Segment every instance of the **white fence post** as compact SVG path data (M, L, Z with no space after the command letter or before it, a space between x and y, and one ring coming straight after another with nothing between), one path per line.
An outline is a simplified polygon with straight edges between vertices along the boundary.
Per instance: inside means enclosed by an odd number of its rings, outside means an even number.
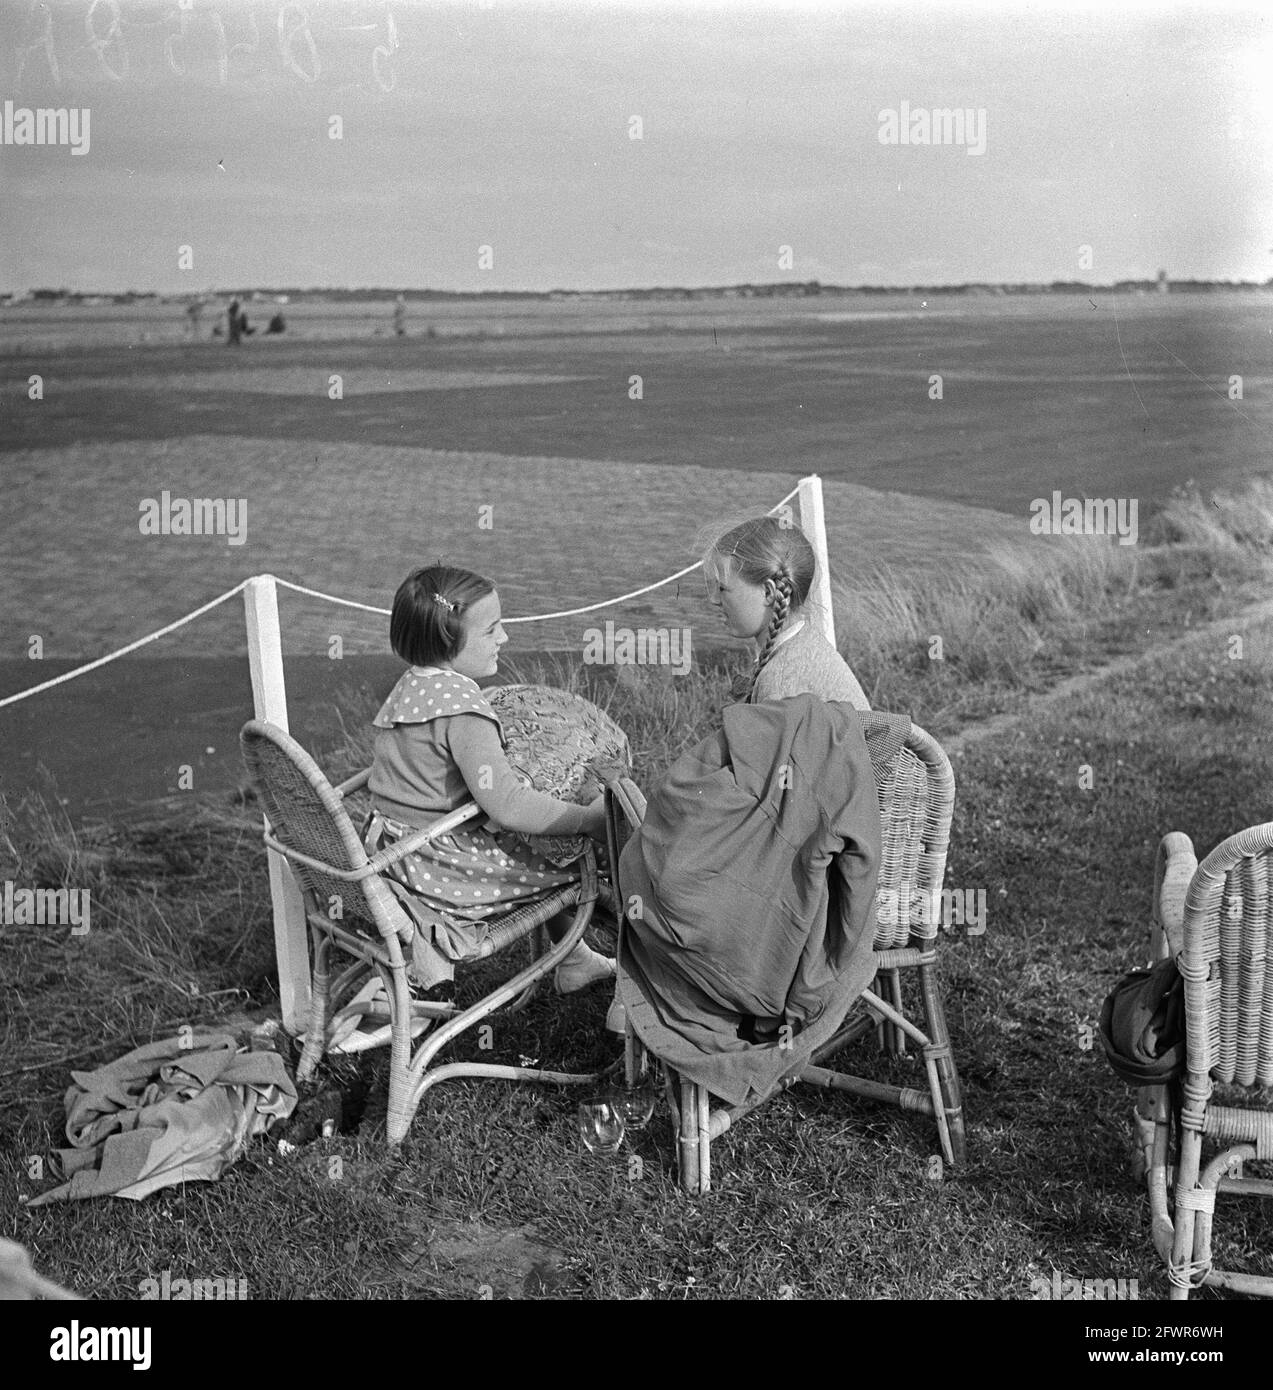
M273 851L267 852L283 1025L293 1036L305 1030L310 1007L310 993L307 928L302 896L284 858ZM244 592L247 638L255 717L288 731L288 721L275 576L268 574L248 578Z
M801 527L814 549L817 567L813 587L810 596L824 635L834 648L836 644L828 552L821 480L818 475L810 475L799 480L798 491Z

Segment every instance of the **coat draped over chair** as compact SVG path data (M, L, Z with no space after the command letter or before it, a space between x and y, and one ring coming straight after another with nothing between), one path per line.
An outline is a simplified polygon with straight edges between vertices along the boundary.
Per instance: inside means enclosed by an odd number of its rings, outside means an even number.
M910 723L905 718L862 714L846 704L822 702L807 694L772 703L728 707L721 728L679 758L650 799L643 824L623 850L620 874L627 911L619 962L619 988L632 1025L646 1047L683 1075L733 1105L769 1094L834 1033L877 969L873 950L876 881L881 857L881 818L872 758L882 767L901 747Z

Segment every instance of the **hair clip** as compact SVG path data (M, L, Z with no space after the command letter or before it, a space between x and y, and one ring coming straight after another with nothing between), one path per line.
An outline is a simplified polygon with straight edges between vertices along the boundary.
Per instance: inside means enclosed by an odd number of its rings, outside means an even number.
M444 608L449 612L453 612L458 608L458 604L447 599L440 594L435 592L432 596L433 601Z

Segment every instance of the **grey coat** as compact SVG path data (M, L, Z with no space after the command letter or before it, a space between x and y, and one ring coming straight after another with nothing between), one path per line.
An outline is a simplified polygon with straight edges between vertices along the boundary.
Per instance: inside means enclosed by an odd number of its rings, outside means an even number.
M905 718L864 713L805 694L775 702L727 707L722 728L679 758L649 801L644 823L622 851L619 880L627 913L619 959L619 991L635 1030L652 1052L732 1105L770 1093L840 1026L849 1008L873 975L874 898L881 848L880 810L864 720L881 767L900 747L910 723Z

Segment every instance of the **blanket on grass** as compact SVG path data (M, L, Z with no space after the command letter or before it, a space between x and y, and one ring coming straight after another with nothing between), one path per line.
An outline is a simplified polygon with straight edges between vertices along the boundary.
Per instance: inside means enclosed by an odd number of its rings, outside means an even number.
M232 1035L183 1031L180 1036L147 1044L92 1072L72 1072L73 1083L65 1097L67 1139L71 1146L53 1154L54 1174L69 1180L29 1201L29 1206L108 1195L138 1199L162 1187L188 1181L214 1180L241 1155L250 1138L267 1130L276 1118L286 1118L295 1106L298 1094L280 1055L274 1051L252 1052L240 1048Z

